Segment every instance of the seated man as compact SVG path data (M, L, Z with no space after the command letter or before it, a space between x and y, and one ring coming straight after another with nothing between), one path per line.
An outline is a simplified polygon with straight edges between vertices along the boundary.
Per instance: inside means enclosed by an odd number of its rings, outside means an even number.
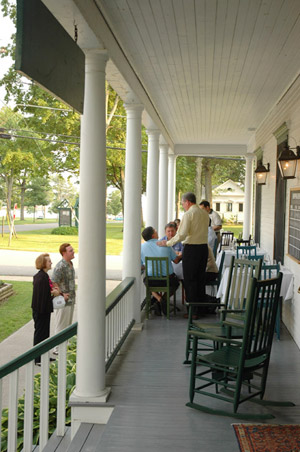
M205 282L206 284L213 281L217 278L218 274L218 268L216 264L212 249L208 245L208 257L206 270L205 275Z
M141 246L141 257L142 265L145 266L145 257L167 257L169 260L169 278L171 291L169 295L173 295L179 286L179 282L176 276L173 271L172 262L178 263L182 256L177 256L175 252L172 248L162 247L157 246L158 236L157 231L153 227L149 226L142 231L142 236L145 241ZM153 292L152 295L157 300L154 306L155 312L157 315L161 315L161 310L166 315L166 300L159 293ZM166 276L166 268L164 272L162 276Z
M173 222L169 222L165 227L165 236L159 240L169 240L176 235L176 224ZM182 243L180 242L179 242L172 246L172 247L177 255L182 255L183 247Z

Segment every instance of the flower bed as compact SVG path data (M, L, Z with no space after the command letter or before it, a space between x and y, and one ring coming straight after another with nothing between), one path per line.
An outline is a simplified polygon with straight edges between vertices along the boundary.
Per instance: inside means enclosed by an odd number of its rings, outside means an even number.
M2 282L1 280L0 282L0 303L1 303L14 294L13 288L12 284Z

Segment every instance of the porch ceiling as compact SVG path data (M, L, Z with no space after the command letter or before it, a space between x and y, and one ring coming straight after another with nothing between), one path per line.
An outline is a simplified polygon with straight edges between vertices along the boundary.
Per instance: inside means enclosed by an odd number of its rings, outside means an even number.
M299 74L300 70L300 0L85 0L73 0L94 33L110 52L111 36L119 48L110 53L113 64L108 72L108 79L112 75L112 85L119 85L115 67L120 71L119 89L125 77L127 82L140 98L148 112L161 128L170 144L233 144L246 145L261 123ZM92 5L107 25L107 29L97 26L97 22L88 17L91 13L88 5ZM134 73L135 80L126 76L130 72ZM49 8L53 1L43 0Z

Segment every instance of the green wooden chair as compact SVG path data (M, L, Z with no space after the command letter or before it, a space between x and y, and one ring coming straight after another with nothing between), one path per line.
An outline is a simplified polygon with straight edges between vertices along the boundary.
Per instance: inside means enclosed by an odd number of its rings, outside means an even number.
M234 237L234 233L229 231L226 231L221 233L221 237L219 251L220 253L223 247L224 248L229 247L230 243L233 241Z
M257 254L255 255L249 255L248 254L247 259L251 260L255 260L262 259L263 262L264 258L264 255L262 254Z
M255 245L251 246L237 246L236 253L237 260L243 256L247 256L247 257L251 255L254 256L256 255L256 251L257 249Z
M262 264L261 279L269 279L279 274L280 268L279 264ZM283 296L280 296L278 306L275 325L275 332L277 336L277 339L280 340L280 335L281 317L282 297Z
M146 296L146 315L148 320L151 306L151 292L157 292L166 294L167 307L167 317L169 320L170 314L170 296L172 296L169 278L169 262L167 257L145 257L145 274ZM176 316L176 290L173 295L173 311Z
M228 329L226 337L215 336L214 340L219 343L219 348L208 354L200 354L198 350L198 341L206 337L206 333L199 331L191 330L190 333L193 337L193 344L190 386L190 401L187 406L209 413L245 419L270 419L275 417L269 413L237 413L238 408L241 403L248 401L254 401L262 405L293 406L292 402L270 402L263 400L265 391L274 330L282 277L281 272L277 278L259 281L255 278L251 278L248 290L244 325L242 329L242 340L232 339L231 330L236 327L235 323L227 318L223 325ZM217 399L233 404L233 410L229 411L219 408L219 404L210 401L205 406L197 402L201 396ZM215 391L209 391L210 386L215 387ZM265 303L260 303L263 297ZM197 366L201 366L198 371Z
M220 318L215 322L204 323L198 320L192 320L192 307L202 305L199 303L190 303L188 323L184 364L190 364L190 356L192 349L192 336L190 332L195 330L208 334L206 340L201 343L202 350L213 348L216 346L214 339L210 339L210 335L223 337L228 333L223 323L228 319L234 320L238 323L243 322L245 309L248 286L250 278L254 277L259 278L262 264L262 260L252 261L245 259L236 259L233 255L229 269L229 275L224 299L220 301ZM235 337L241 337L241 332L240 328L236 328L231 334Z

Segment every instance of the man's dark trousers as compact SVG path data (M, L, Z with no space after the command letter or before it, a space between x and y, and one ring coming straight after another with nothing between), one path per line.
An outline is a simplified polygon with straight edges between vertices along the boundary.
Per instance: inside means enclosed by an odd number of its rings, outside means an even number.
M208 249L207 244L196 245L192 245L186 244L183 251L183 258L182 262L183 268L184 285L186 297L186 301L190 303L197 302L205 302L205 274L208 256Z

